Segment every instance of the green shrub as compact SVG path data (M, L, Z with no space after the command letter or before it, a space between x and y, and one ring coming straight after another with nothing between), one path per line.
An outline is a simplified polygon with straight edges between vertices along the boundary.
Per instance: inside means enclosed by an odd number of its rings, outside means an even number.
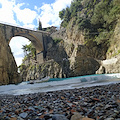
M60 13L60 18L62 18L62 21L61 26L66 27L73 18L76 18L74 22L73 27L74 25L78 26L79 30L86 31L88 31L87 35L85 32L85 36L86 40L85 43L93 42L96 42L98 45L104 43L109 45L109 39L113 34L114 29L116 25L117 21L120 16L120 0L73 0L70 7L68 7L62 11ZM55 41L57 41L56 39ZM87 41L88 39L88 42Z
M56 44L62 41L62 39L58 38L54 38L53 40L55 44Z
M24 70L26 70L26 65L25 64L22 64L18 67L20 71L21 72Z

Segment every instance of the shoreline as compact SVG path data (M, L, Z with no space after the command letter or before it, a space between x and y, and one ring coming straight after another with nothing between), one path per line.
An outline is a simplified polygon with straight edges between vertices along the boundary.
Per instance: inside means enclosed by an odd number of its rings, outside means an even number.
M120 83L115 83L117 84L113 84L96 86L82 88L78 88L67 90L50 91L50 92L37 93L21 95L0 95L0 120L77 120L78 117L81 120L87 119L88 116L88 120L120 120Z

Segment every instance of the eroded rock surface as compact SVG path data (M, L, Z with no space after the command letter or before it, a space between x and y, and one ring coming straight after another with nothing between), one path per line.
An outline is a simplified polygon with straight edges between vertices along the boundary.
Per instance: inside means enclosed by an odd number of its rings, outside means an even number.
M17 66L15 60L13 56L10 48L4 36L4 31L2 31L1 27L0 30L0 85L10 84L11 83L15 83L15 84L19 82L19 75L17 71Z

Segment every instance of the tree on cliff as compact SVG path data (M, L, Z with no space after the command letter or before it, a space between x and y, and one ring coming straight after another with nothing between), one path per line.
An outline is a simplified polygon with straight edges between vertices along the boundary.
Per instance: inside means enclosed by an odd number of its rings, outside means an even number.
M65 11L65 9L63 9L63 10L59 12L59 16L61 19L62 21L64 19Z
M23 45L22 50L23 48L24 55L27 56L27 49L26 45Z
M32 56L32 57L36 57L36 50L32 43L28 44L30 45L23 45L23 48L22 48L25 54L25 57Z
M42 30L42 24L39 18L39 23L38 30Z
M73 0L70 7L68 7L59 12L59 17L60 17L62 21L61 26L65 28L67 28L68 25L71 20L72 22L71 24L73 28L75 24L77 27L78 25L78 29L83 31L87 31L86 38L89 38L88 42L90 40L97 43L98 45L101 44L108 44L109 46L109 40L110 36L112 36L114 30L115 24L116 26L117 21L120 17L120 0ZM87 44L87 41L86 42Z

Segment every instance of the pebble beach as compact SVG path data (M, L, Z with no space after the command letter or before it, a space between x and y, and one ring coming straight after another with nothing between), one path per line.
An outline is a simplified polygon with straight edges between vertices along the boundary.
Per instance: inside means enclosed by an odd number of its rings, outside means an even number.
M18 95L0 95L0 120L120 120L120 83L115 83L117 84L111 84L107 85L97 86L75 89L67 90L62 90L50 92L36 93L32 94Z

